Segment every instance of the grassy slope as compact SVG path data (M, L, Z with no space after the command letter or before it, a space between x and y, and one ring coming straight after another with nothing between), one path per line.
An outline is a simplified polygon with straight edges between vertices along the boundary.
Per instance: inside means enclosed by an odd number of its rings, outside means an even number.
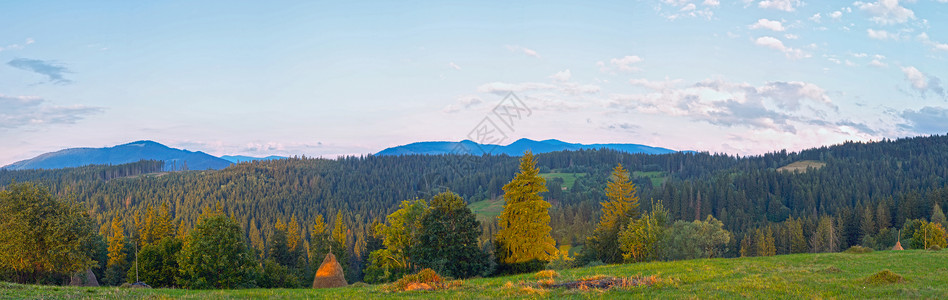
M586 173L543 173L538 175L548 181L549 181L555 178L562 178L564 182L562 185L567 190L573 186L577 178L582 177L586 175Z
M188 298L193 299L216 298L311 298L334 299L428 298L448 299L562 297L567 298L726 298L788 298L792 299L813 298L937 298L948 299L948 251L933 252L918 250L904 251L887 251L864 254L831 253L823 254L800 254L769 257L730 259L712 259L603 266L562 271L559 280L572 280L591 275L623 276L642 275L657 275L666 282L656 286L607 291L549 290L523 288L538 281L530 274L492 278L466 280L461 287L446 291L434 292L422 291L395 293L381 291L378 286L352 287L320 290L302 289L263 289L208 291L192 291L168 289L136 290L113 288L84 288L19 285L0 283L0 298ZM906 278L904 283L881 285L865 284L864 278L884 269L889 269Z
M808 168L813 168L817 170L825 166L825 163L817 161L807 160L803 160L805 161L800 161L792 163L782 167L778 168L777 171L802 172L806 172Z

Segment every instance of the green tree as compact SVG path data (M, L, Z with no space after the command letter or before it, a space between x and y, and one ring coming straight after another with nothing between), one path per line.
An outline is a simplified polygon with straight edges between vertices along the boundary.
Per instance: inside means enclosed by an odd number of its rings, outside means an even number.
M287 232L287 225L278 219L273 231L268 240L269 244L268 245L267 258L272 260L281 265L286 266L290 266L296 262L296 259L291 254L288 243Z
M944 226L948 226L948 222L946 222L946 217L944 213L938 203L935 203L932 210L931 218L931 222L934 223L941 224L944 228Z
M0 223L0 245L0 269L12 270L17 276L16 280L20 282L37 282L46 275L55 274L69 275L90 269L99 263L94 260L96 243L101 240L97 233L95 224L80 203L58 200L45 188L28 183L19 184L13 183L0 192Z
M724 248L730 241L732 234L723 228L723 223L709 215L705 221L695 221L691 222L677 221L668 229L665 241L663 244L663 254L665 259L672 260L718 257L724 253Z
M948 237L944 228L941 223L930 222L922 221L923 223L919 229L915 231L913 235L914 245L920 245L922 246L917 248L928 249L936 246L940 249L948 247L946 239Z
M809 248L803 233L802 220L798 219L795 220L791 218L788 222L788 228L790 235L790 253L806 253Z
M527 151L520 161L520 172L507 184L503 187L505 203L499 219L500 228L495 237L495 255L498 260L499 269L503 272L529 272L543 267L556 254L555 242L550 234L551 231L549 209L551 205L538 194L547 191L544 178L540 177L532 153Z
M772 256L776 255L776 250L774 238L772 229L769 225L766 229L762 229L758 228L755 232L755 245L756 250L755 256Z
M386 222L376 224L375 231L382 239L383 248L371 252L369 256L369 264L365 271L365 282L375 283L392 281L412 272L416 269L415 262L411 260L410 251L419 241L418 237L421 226L421 220L428 206L425 200L417 199L413 201L402 201L399 209L386 217Z
M824 216L819 219L816 230L811 237L810 244L811 246L810 251L814 253L827 252L835 252L839 251L839 238L834 223L834 219L828 216Z
M588 238L588 243L595 251L599 259L606 263L617 263L623 260L622 250L619 244L619 232L638 217L638 198L636 194L636 187L632 182L627 171L619 164L613 171L610 181L604 191L609 201L601 202L602 208L602 215L592 236Z
M668 213L660 201L652 204L652 211L641 218L637 219L628 225L625 229L620 232L619 239L620 248L623 252L623 259L627 262L640 262L653 261L659 259L661 255L661 251L660 246L664 238L668 217Z
M418 234L418 243L414 245L410 252L413 259L420 268L431 268L439 274L456 278L466 278L476 276L486 276L489 271L489 255L481 250L478 244L478 238L481 233L480 223L461 197L449 191L433 196L429 207L422 216L420 223L421 228Z
M165 236L162 240L154 244L146 245L140 249L138 256L138 272L139 280L148 284L153 287L176 287L179 276L179 265L177 259L178 254L182 248L182 241L176 237L170 236ZM134 278L134 270L130 269L128 277Z
M206 288L226 289L231 288L251 287L255 285L254 277L256 263L250 250L243 238L242 230L235 220L220 212L204 215L189 233L178 258L181 278L179 284L184 287L201 289Z

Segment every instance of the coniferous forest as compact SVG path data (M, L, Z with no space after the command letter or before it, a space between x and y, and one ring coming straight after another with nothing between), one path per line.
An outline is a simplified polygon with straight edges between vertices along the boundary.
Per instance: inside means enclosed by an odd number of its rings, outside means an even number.
M899 242L906 248L946 247L944 207L948 206L948 135L827 146L793 153L784 151L746 157L690 152L660 155L630 154L606 150L557 152L522 156L367 156L330 159L301 157L237 164L220 171L163 172L163 162L149 161L113 166L93 166L52 170L0 171L0 213L10 217L1 221L0 277L5 281L62 284L76 273L91 269L101 283L112 285L140 281L156 286L195 288L308 287L325 254L332 251L344 269L347 282L387 282L427 267L456 278L600 264L714 257L762 256L808 252L837 252L856 245L885 250ZM500 216L470 209L468 203L506 202ZM227 266L206 261L212 252L214 257L227 257ZM522 244L523 232L530 232L532 244Z

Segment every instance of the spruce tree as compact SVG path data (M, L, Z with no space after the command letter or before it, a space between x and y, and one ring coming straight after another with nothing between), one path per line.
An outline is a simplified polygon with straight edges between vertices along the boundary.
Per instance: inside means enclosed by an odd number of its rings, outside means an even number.
M555 242L550 234L551 230L549 209L551 205L538 194L547 191L544 178L540 177L532 153L527 151L520 161L520 172L507 184L503 187L505 203L499 219L500 228L495 237L495 254L501 272L529 272L542 268L556 254Z
M588 238L589 243L595 250L598 258L605 263L617 263L623 261L622 252L618 241L620 231L632 221L638 217L638 198L636 194L636 187L632 182L627 171L620 164L614 168L610 181L605 189L605 193L609 201L599 203L603 206L600 220L592 236Z

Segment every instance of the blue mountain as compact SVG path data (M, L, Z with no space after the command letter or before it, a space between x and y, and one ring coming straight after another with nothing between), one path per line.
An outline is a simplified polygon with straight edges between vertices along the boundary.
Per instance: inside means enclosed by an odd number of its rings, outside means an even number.
M233 163L238 163L247 162L273 160L283 159L287 157L278 156L256 157L237 155L226 155L219 158L229 161Z
M136 162L142 160L153 160L166 161L165 169L183 170L185 166L189 170L206 170L210 169L217 170L230 166L232 162L201 152L195 152L172 148L153 141L138 141L113 147L99 148L72 148L43 154L31 159L21 161L2 167L11 170L38 169L53 169L75 167L95 164L100 165L115 165Z
M451 153L481 155L487 153L496 155L503 154L514 156L519 156L529 149L534 154L568 150L581 150L610 149L622 152L632 153L663 154L679 152L670 149L634 144L589 144L569 143L553 139L540 141L536 141L528 139L520 139L508 145L481 144L468 140L457 142L420 142L388 148L381 151L375 155L410 155L415 154L430 155L453 154Z

